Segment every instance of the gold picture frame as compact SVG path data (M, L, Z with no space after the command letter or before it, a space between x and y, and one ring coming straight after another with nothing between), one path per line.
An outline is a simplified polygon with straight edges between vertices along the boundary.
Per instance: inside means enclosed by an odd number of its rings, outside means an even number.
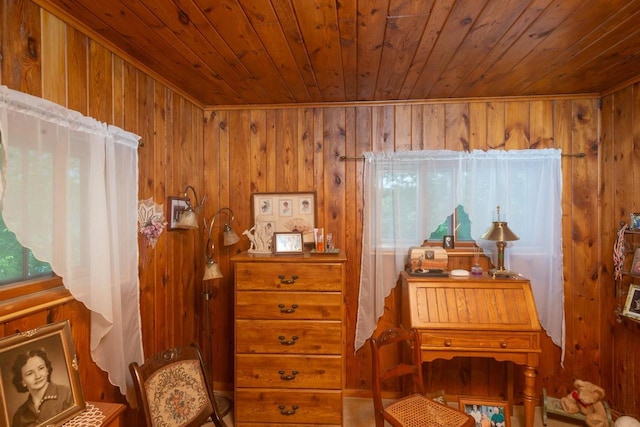
M465 396L461 396L458 400L460 410L473 417L476 421L476 425L484 425L481 420L489 420L491 426L504 427L511 427L511 416L509 408L509 402L499 399Z
M273 254L302 254L304 246L303 239L303 234L300 232L275 232L273 235Z
M286 192L284 193L256 193L252 194L252 205L254 224L263 223L270 224L270 228L275 232L301 232L303 236L303 240L305 244L313 245L314 241L313 229L316 227L316 192Z
M83 411L86 406L80 382L78 363L71 336L69 321L62 321L0 339L0 369L2 376L0 383L0 425L22 425L14 422L14 417L28 418L30 409L25 404L30 401L29 390L39 388L46 379L47 393L58 397L43 402L39 416L44 417L37 426L60 425ZM47 373L45 380L38 377L38 371Z

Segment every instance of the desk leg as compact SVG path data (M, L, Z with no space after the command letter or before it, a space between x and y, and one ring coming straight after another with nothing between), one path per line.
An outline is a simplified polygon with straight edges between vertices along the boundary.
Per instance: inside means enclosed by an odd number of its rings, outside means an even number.
M535 379L536 375L535 368L530 366L524 366L524 407L525 423L525 427L533 427L534 423L535 399Z

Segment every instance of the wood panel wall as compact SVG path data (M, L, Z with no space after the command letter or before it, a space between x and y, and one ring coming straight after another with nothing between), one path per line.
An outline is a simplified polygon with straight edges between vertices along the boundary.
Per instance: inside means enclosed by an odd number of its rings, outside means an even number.
M220 207L231 207L237 216L233 225L238 233L251 227L250 197L253 192L317 191L318 222L334 234L337 245L347 251L347 394L369 395L370 360L367 348L354 353L353 344L357 306L362 219L363 165L359 160L340 161L340 156L359 157L364 151L435 149L511 149L557 147L568 153L585 152L585 158L566 157L563 161L563 233L567 343L563 367L560 363L560 350L545 338L536 387L555 397L567 393L574 378L583 378L605 385L615 409L629 413L638 412L629 397L638 383L637 360L630 348L638 333L637 324L617 324L612 316L611 241L617 221L639 206L633 186L638 179L631 172L638 132L632 118L639 102L635 86L604 98L602 143L606 149L600 150L600 100L581 97L483 100L429 103L245 108L202 108L135 65L135 61L115 54L77 28L35 6L30 0L0 0L2 61L0 82L8 87L46 98L141 135L139 199L151 197L158 203L166 203L166 197L179 195L186 185L194 185L200 198L206 195L203 213L208 219ZM225 278L202 284L203 236L195 231L171 231L162 235L155 249L147 249L140 263L140 277L144 350L147 354L195 340L207 344L202 330L203 292L206 286L212 291L211 308L214 379L218 387L231 388L233 379L233 344L231 255L248 248L248 240L227 249L218 242L215 252ZM444 389L448 394L495 395L502 393L506 374L503 364L481 359L458 359L429 365L431 389ZM75 343L87 361L88 314L79 303L61 306L3 323L5 335L61 318L72 318ZM93 365L82 382L90 400L118 400L118 395ZM399 295L395 291L387 300L380 328L400 322Z

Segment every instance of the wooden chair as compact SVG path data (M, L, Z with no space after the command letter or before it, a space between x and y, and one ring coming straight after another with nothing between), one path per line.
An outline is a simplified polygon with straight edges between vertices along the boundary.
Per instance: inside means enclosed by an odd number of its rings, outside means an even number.
M133 361L129 366L136 392L138 407L144 414L147 427L163 426L180 427L212 426L221 427L226 427L218 413L212 389L208 382L201 353L198 347L194 344L190 346L169 349L156 354L148 359L141 365Z
M409 330L398 328L393 328L385 331L375 338L370 338L370 345L372 356L372 387L376 427L383 427L385 420L395 427L475 427L475 421L471 416L451 407L435 401L424 396L424 388L419 334L415 329ZM384 406L382 398L382 383L392 379L404 379L406 384L408 379L413 385L414 393ZM402 361L396 364L390 364L385 356L390 356L395 347L394 357L398 357Z

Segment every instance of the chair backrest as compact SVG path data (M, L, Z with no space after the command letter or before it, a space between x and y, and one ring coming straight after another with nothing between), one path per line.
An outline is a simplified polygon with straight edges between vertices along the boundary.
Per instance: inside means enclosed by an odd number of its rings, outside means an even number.
M129 366L137 396L138 406L144 413L147 426L152 427L160 426L183 427L201 426L210 416L217 426L225 426L218 418L216 410L214 397L206 376L206 372L199 348L195 344L190 346L168 349L154 355L140 365L133 361Z
M400 328L391 328L370 339L370 345L372 356L372 392L376 417L381 416L383 408L382 395L382 385L386 382L396 379L408 379L413 388L413 393L424 394L424 388L420 347L420 336L415 329L407 330ZM406 380L401 384L406 385Z

